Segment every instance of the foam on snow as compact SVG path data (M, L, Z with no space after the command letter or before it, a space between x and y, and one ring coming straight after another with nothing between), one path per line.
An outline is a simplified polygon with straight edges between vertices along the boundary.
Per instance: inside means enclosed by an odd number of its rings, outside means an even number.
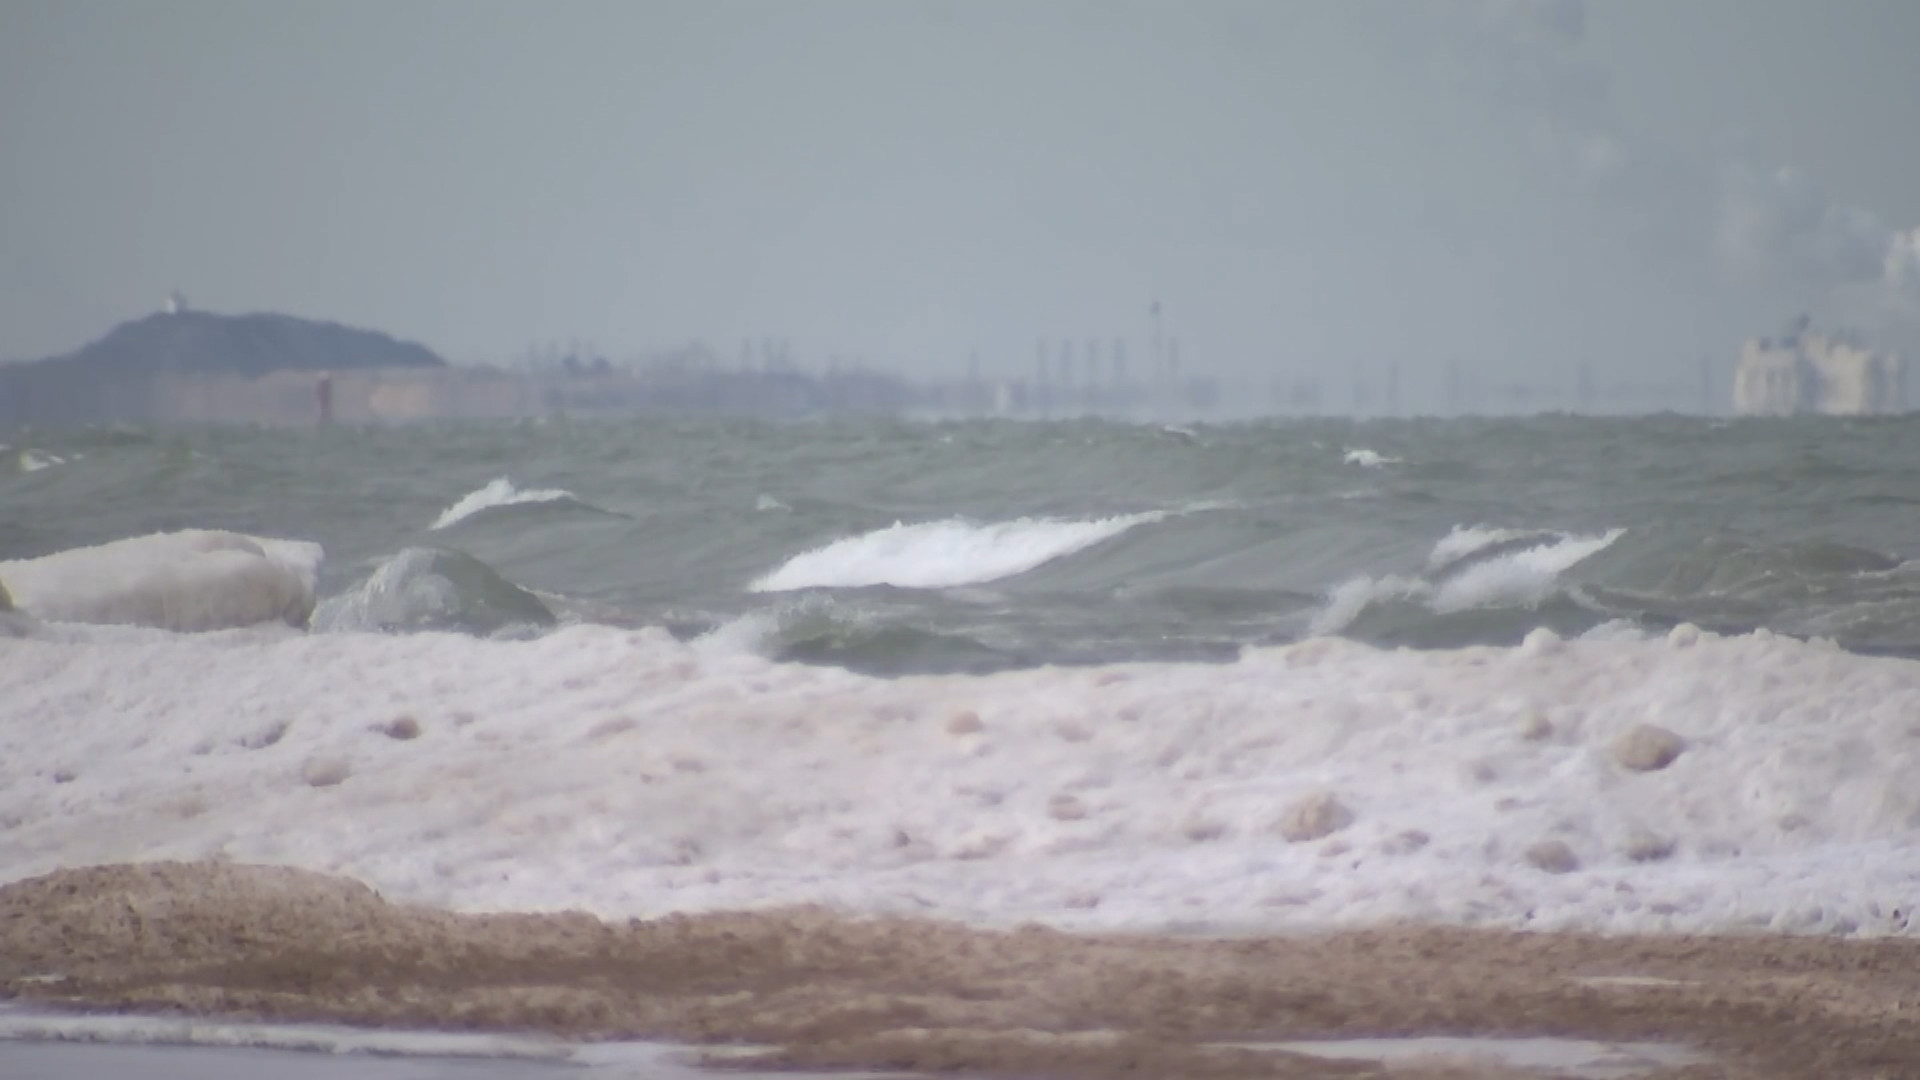
M1908 933L1920 852L1920 790L1914 784L1920 663L1858 656L1764 633L1726 640L1684 626L1663 640L1560 640L1539 630L1522 647L1390 652L1335 638L1253 651L1228 665L1136 664L887 680L761 659L718 641L679 644L663 632L574 625L534 641L486 641L458 635L69 633L0 642L0 872L10 879L100 861L211 857L284 864L359 877L390 897L474 910L586 909L609 917L817 901L853 908L1090 927L1311 928L1401 920L1599 930L1731 930Z

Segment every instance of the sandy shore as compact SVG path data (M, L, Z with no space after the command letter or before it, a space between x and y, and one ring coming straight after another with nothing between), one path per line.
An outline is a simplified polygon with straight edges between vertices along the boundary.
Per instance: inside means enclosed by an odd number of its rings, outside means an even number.
M1920 943L1902 940L1841 940L1763 936L1613 938L1397 927L1312 937L1221 940L1075 935L1036 928L1000 933L933 921L852 917L814 909L714 914L611 925L581 914L469 916L388 903L360 883L293 870L220 864L149 864L69 870L0 887L0 997L46 1006L423 1028L539 1031L579 1039L637 1038L766 1044L778 1049L734 1062L765 1067L853 1067L1029 1076L1358 1077L1387 1074L1387 1067L1219 1044L1406 1034L1553 1036L1684 1043L1714 1060L1658 1073L1664 1077L1885 1078L1920 1076ZM1439 1058L1390 1069L1395 1078L1532 1075Z
M12 1042L0 1044L0 1075L10 1080L254 1080L267 1076L277 1080L580 1080L579 1069L564 1065L535 1066L524 1062L457 1061L364 1056L345 1057L253 1049L56 1043Z

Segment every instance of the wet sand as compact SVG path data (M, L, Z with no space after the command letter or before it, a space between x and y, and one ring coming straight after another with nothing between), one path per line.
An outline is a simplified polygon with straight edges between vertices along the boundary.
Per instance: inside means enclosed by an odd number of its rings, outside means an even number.
M347 1058L259 1049L12 1042L0 1044L0 1076L8 1080L253 1080L269 1076L276 1080L576 1080L577 1069L562 1065L540 1065L511 1061L380 1058L361 1056Z
M1486 1077L1543 1075L1438 1056L1412 1063L1325 1060L1270 1047L1275 1041L1401 1035L1498 1035L1685 1044L1713 1060L1651 1073L1670 1078L1899 1078L1920 1076L1920 942L1763 936L1611 937L1406 927L1313 936L1223 940L1070 934L1033 927L1004 933L933 921L854 917L816 909L721 913L609 924L584 915L462 915L390 903L353 881L287 869L206 863L72 869L0 887L0 997L43 1007L436 1029L541 1032L575 1040L648 1039L773 1047L725 1061L762 1068L848 1068L1034 1077Z

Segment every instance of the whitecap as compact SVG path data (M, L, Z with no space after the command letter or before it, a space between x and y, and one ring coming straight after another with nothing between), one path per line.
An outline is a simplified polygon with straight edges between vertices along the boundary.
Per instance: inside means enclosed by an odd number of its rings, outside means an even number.
M516 488L508 477L500 476L465 496L444 511L430 527L433 531L447 528L484 511L501 507L577 499L571 492L560 489L537 489L525 490Z
M1432 609L1442 614L1479 607L1508 605L1529 606L1537 604L1552 592L1561 574L1613 544L1626 530L1614 529L1597 536L1564 535L1527 548L1503 553L1468 567L1439 584L1432 599Z
M1427 558L1425 575L1355 576L1329 590L1325 606L1310 620L1310 635L1340 634L1365 610L1376 603L1399 601L1420 604L1436 614L1449 614L1478 607L1535 607L1560 588L1560 575L1613 544L1626 530L1618 529L1595 535L1477 526L1457 527L1435 544ZM1539 538L1536 544L1520 547L1529 538Z
M1435 544L1428 557L1427 566L1429 572L1436 571L1463 560L1489 548L1512 543L1525 539L1553 535L1540 530L1503 528L1480 526L1455 526L1448 534Z
M1347 580L1330 591L1326 606L1314 616L1309 625L1309 634L1318 636L1338 633L1348 627L1366 608L1375 603L1395 600L1424 601L1432 596L1432 586L1421 579L1398 575L1390 575L1378 578L1361 576Z
M20 451L18 455L19 470L24 473L30 473L66 463L66 459L48 451L29 448Z
M941 588L986 583L1023 574L1049 562L1083 551L1140 525L1165 519L1163 511L1081 520L1027 518L984 524L952 519L893 526L838 540L794 557L750 586L752 592L772 592L821 587L847 588L886 585L908 588Z
M1346 448L1343 457L1345 463L1371 468L1376 468L1403 463L1402 459L1384 455L1365 447Z

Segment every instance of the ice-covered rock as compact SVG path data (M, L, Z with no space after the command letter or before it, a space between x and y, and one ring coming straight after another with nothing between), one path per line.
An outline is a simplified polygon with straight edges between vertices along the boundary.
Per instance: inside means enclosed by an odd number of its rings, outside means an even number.
M361 586L321 604L312 621L318 631L414 631L447 630L480 635L494 634L517 627L547 627L556 621L552 611L536 596L503 578L482 560L464 552L446 548L418 547L405 549L386 561Z
M315 581L323 551L317 543L255 537L219 530L187 530L129 538L29 559L0 562L0 573L15 607L43 621L134 625L181 631L206 631L275 622L303 625L313 610Z

